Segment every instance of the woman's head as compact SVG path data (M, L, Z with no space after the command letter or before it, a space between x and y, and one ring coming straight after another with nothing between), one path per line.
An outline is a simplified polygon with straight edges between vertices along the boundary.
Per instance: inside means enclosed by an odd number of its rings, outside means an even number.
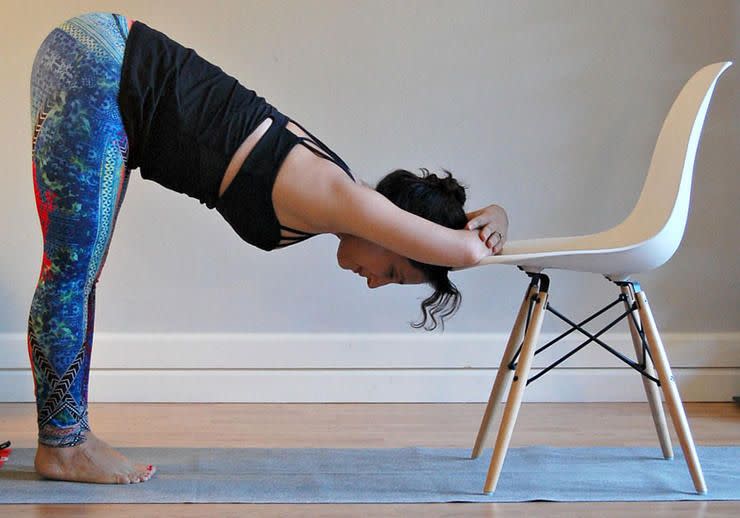
M343 235L337 254L340 266L366 277L370 288L378 287L392 282L408 284L429 283L435 292L421 303L422 319L419 323L411 323L413 327L434 330L439 322L444 329L444 319L453 315L460 306L462 295L448 277L449 267L425 264L401 256L376 244L357 237ZM448 176L441 178L422 167L422 177L403 169L395 170L384 177L376 186L376 190L397 206L409 212L449 228L462 229L468 222L463 208L466 198L464 187L455 180L450 172L442 169ZM430 318L431 324L426 326Z

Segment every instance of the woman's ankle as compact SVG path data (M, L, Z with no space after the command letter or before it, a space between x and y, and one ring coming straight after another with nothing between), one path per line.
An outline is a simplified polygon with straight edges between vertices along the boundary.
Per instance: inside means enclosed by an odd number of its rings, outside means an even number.
M83 443L87 440L88 429L85 428L79 423L71 427L59 428L47 425L40 429L37 442L41 445L52 448L68 448L77 446Z

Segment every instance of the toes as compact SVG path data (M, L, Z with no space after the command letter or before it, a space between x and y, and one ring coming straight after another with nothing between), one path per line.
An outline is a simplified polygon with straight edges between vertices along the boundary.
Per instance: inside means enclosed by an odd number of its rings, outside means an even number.
M138 472L132 474L132 482L136 483L148 481L153 475L156 470L154 466L150 465L145 468L141 467Z
M151 479L156 472L157 470L158 469L154 466L150 465L147 470L145 474L147 480Z

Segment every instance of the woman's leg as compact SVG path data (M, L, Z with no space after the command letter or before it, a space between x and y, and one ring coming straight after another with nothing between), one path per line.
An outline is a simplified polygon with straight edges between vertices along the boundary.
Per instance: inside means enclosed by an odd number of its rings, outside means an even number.
M128 29L125 18L109 14L92 13L71 19L54 29L42 44L34 61L31 84L32 158L34 186L43 239L43 255L40 275L32 301L28 324L28 349L33 371L39 432L38 469L52 478L96 482L129 482L145 478L142 471L124 463L125 457L108 452L90 431L87 408L89 373L94 328L95 288L104 264L129 177L126 161L128 144L117 102L123 52ZM95 459L95 470L74 465L74 458L91 457L91 450L110 459ZM77 456L76 448L86 449L87 456ZM45 462L56 464L48 470Z

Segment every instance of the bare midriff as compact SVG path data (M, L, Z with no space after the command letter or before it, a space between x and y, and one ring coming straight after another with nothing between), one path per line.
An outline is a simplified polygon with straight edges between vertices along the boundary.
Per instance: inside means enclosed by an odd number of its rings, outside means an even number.
M248 135L234 154L224 174L219 190L219 197L221 197L231 183L249 154L260 139L267 131L273 122L272 118L267 118L256 128ZM289 121L285 127L298 136L308 137L308 135L304 132L295 124Z

